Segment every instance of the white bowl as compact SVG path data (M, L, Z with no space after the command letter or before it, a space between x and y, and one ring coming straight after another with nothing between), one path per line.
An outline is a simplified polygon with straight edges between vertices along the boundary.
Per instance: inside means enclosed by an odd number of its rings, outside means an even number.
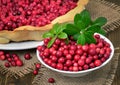
M112 49L110 56L104 63L101 63L103 64L97 67L86 70L76 72L66 71L59 70L51 67L45 63L39 55L39 51L37 49L37 57L40 62L46 67L56 72L60 73L65 76L74 77L78 77L83 76L95 70L99 69L107 64L112 58L114 53L114 49L113 45L109 39L104 36L99 34L101 38L102 38L107 42L110 44L110 48Z

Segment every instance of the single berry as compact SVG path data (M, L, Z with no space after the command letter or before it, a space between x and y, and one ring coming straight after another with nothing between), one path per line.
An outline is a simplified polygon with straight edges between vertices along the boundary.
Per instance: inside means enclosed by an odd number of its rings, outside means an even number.
M49 78L48 81L50 83L54 83L55 82L54 78Z

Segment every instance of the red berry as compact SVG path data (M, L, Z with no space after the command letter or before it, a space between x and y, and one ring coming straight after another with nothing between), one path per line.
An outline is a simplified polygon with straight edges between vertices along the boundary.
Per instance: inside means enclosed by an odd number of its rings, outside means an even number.
M50 83L54 83L55 82L54 78L49 78L48 81Z
M56 39L55 42L55 44L59 45L61 41L58 39Z
M34 70L33 73L35 75L39 74L38 73L38 70Z
M56 54L57 57L61 57L62 56L62 52L61 51L57 51Z
M88 50L88 45L83 45L85 46L82 46L83 51L87 52Z
M40 63L36 63L38 64L35 64L36 69L40 69L41 68L41 64Z
M56 63L52 63L51 66L51 67L56 68L57 63L56 65Z
M54 62L57 62L57 57L56 56L52 56L51 60Z
M65 66L69 66L68 67L72 65L72 61L71 60L67 60L65 64L67 65Z
M85 62L87 63L85 64L88 64L92 62L93 61L89 58L86 58Z
M66 59L71 60L72 58L73 57L69 54L67 54L66 57Z
M90 67L86 64L83 66L84 70L86 70Z
M96 39L100 39L100 35L96 34L95 37Z
M43 50L42 49L42 46L38 46L37 49L39 51Z
M3 55L4 55L4 51L0 51L0 56Z
M77 51L76 49L76 54L81 55L83 54L83 50L82 49L78 49Z
M30 53L26 53L24 56L25 59L27 60L31 59L31 57Z
M21 60L17 60L16 63L16 65L21 67L22 65L23 67L23 62Z
M57 69L62 70L63 68L63 64L62 63L58 63L56 67Z
M64 50L63 53L65 56L69 53L68 50Z
M6 61L4 65L6 66L5 67L9 68L10 66L11 65L7 62Z
M79 61L78 59L78 62L79 66L83 66L85 63L85 61L80 59Z
M0 60L6 60L6 56L4 55L0 55Z
M95 66L93 62L89 64L90 68L94 68Z
M73 50L69 50L69 54L74 55L75 53L75 51Z
M94 55L96 54L96 50L94 49L90 49L89 52L89 54L93 56Z
M12 58L7 58L8 62L11 62L12 60Z
M80 57L79 55L75 55L74 58L75 61L77 61L81 58Z
M64 57L60 57L58 60L58 63L64 63L65 62L65 58Z
M11 66L16 66L16 65L15 61L12 61L11 64Z
M95 66L99 66L103 63L99 60L95 60L94 62Z
M76 66L73 66L73 71L78 71L80 69Z

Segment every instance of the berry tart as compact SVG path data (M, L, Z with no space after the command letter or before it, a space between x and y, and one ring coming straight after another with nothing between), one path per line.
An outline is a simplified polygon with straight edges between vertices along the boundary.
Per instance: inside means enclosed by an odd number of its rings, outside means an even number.
M29 40L42 40L42 34L46 32L47 31L52 28L53 24L58 23L56 22L61 23L73 21L75 14L81 12L84 8L85 6L88 2L88 0L20 0L22 1L16 0L0 0L0 36L0 43L8 43L11 41L17 42Z

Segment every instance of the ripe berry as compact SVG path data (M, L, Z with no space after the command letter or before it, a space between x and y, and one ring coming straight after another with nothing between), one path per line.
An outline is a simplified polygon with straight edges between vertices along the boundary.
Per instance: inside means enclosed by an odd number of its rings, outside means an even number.
M65 64L67 65L65 66L69 66L68 67L72 65L72 61L71 60L67 60Z
M56 66L57 69L62 70L63 68L63 64L62 63L58 63Z
M80 59L79 61L78 59L78 62L79 66L83 66L85 63L85 61Z
M6 56L4 55L0 55L0 60L6 60Z
M64 63L65 62L65 58L64 57L60 57L58 60L58 63Z
M103 63L99 60L95 60L94 62L95 66L99 66Z
M38 73L38 70L34 70L33 73L35 75L39 74Z
M54 83L55 82L54 78L49 78L48 81L50 83Z
M86 70L90 67L86 64L83 66L84 70Z
M21 60L17 60L16 63L16 65L20 67L23 66L23 62Z
M82 46L83 51L87 52L88 50L88 45L83 45L85 46Z
M74 58L75 61L77 61L81 58L80 57L79 55L75 55Z
M41 68L41 64L40 63L36 63L38 64L35 64L36 69L40 69Z
M6 61L4 65L6 66L5 67L9 68L10 66L11 65L7 62Z
M25 59L27 60L31 59L31 57L30 53L26 53L24 56Z
M80 69L76 66L73 66L73 71L78 71Z
M66 59L71 60L72 58L73 57L69 54L67 54L66 57Z

